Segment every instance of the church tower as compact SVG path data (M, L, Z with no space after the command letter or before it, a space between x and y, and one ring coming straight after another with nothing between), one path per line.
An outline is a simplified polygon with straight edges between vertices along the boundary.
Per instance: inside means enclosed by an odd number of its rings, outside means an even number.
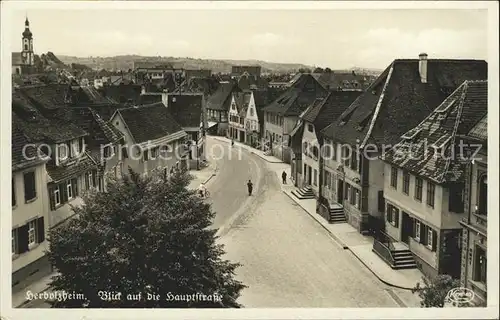
M32 33L29 28L29 22L28 18L26 18L25 23L25 29L23 33L22 34L22 53L21 51L23 62L26 65L30 65L30 66L34 65L34 59L33 40Z

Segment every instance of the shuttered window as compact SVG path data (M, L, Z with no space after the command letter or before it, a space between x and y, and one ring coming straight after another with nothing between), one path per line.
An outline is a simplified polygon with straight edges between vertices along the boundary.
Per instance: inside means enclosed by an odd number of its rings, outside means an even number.
M417 177L415 177L415 198L416 200L421 202L422 201L422 197L423 181L421 178Z
M17 204L16 198L15 185L14 178L12 178L12 207L16 206Z
M29 171L31 172L25 172L23 176L24 176L24 181L25 201L27 202L36 198L37 194L36 189L35 172L33 171Z
M391 183L390 183L393 188L397 189L398 172L398 168L396 167L391 167L391 174L390 178Z
M432 183L428 181L427 182L427 200L426 198L427 205L432 206L430 207L434 208L435 198L435 185Z
M21 254L27 252L31 248L37 244L44 242L45 238L45 233L44 218L40 217L29 222L22 226L12 230L12 254Z
M407 172L403 172L403 193L407 195L409 194L410 178L410 174Z

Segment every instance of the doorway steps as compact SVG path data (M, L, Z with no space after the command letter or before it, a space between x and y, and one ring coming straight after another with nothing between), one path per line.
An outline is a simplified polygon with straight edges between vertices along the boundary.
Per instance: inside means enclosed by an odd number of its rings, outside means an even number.
M293 190L291 193L300 200L309 199L314 199L316 198L310 186L306 186L306 187L299 189Z
M329 217L328 221L332 224L345 223L347 222L345 214L342 206L338 204L331 204L329 207Z
M395 250L391 250L391 254L394 260L394 264L390 266L393 269L399 270L400 269L412 269L417 267L416 263L414 259L413 255L409 249L405 248L401 245L396 249Z

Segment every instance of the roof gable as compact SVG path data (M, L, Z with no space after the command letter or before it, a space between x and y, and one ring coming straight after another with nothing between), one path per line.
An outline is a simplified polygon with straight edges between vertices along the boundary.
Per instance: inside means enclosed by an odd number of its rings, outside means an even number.
M176 121L167 108L161 103L155 103L157 104L120 109L117 112L123 120L131 135L136 143L141 143L158 139L173 134L182 130L181 126Z
M483 80L487 78L487 65L486 61L466 60L428 60L428 83L421 83L419 71L419 59L411 60L395 60L362 95L357 98L335 123L325 128L324 132L327 136L354 145L358 139L364 143L387 144L394 144L402 134L417 125L445 99L457 87L451 87L456 83L462 83L466 80Z
M167 100L167 107L169 112L181 127L199 127L200 125L202 112L203 94L185 94L183 95L169 94Z
M418 125L403 135L397 144L382 157L386 161L438 183L463 181L465 155L460 153L460 137L468 133L487 117L487 81L466 81L447 98L427 117Z

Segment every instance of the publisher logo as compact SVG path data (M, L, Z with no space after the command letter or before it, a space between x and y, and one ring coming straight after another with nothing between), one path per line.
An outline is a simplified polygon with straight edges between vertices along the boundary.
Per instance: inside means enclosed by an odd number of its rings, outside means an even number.
M459 288L454 288L448 292L446 297L445 298L445 304L450 306L457 307L466 306L471 305L473 300L475 296L473 291L467 288L463 287L457 287Z

